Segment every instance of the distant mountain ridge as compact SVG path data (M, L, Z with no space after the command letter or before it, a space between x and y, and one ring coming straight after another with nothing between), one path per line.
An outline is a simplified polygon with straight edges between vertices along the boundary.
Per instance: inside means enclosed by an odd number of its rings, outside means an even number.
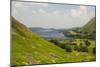
M42 37L51 39L56 38L61 39L65 39L66 38L63 33L64 32L59 31L61 30L50 28L43 28L35 27L31 27L30 29L31 31L36 33L40 35Z

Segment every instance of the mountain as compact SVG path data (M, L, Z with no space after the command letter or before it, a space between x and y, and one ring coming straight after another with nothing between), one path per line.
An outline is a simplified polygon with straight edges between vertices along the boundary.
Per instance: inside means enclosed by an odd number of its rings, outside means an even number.
M50 28L43 28L35 27L31 27L30 29L31 31L36 33L42 37L50 39L55 39L53 38L61 39L65 39L66 38L64 34L62 33L64 32L59 31L61 30Z
M84 32L95 32L96 30L96 18L95 17L93 18L85 25L81 28L81 31Z
M54 44L47 41L36 34L32 32L24 25L17 20L13 17L12 16L11 21L12 25L11 26L12 31L11 33L12 37L11 35L12 42L11 40L12 43L12 45L11 48L12 46L11 53L11 63L12 67L14 65L24 65L39 64L45 64L54 63L69 62L73 61L75 59L70 58L70 54L67 54L67 52L59 47L55 45Z

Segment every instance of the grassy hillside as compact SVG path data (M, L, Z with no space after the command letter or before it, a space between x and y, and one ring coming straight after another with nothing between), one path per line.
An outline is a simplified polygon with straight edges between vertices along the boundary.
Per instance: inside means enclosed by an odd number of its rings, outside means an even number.
M81 53L75 52L76 51L69 53L71 52L67 52L61 48L57 46L52 43L51 43L40 37L36 34L30 31L26 26L22 24L14 18L12 16L12 23L11 21L12 25L11 27L12 29L12 34L11 32L12 38L12 43L11 58L11 64L14 65L23 65L38 64L45 64L54 63L69 62L85 61L88 61L94 58L96 58L91 54L90 54L83 52L85 53L79 52Z
M28 30L25 25L21 24L20 22L13 18L12 19L12 64L15 65L34 64L50 63L54 63L65 62L67 59L66 52L60 48L56 46L49 42L48 42L45 40L39 37L35 34Z
M96 18L95 17L91 19L86 25L81 28L81 31L84 32L95 32L96 30L95 31L96 25Z

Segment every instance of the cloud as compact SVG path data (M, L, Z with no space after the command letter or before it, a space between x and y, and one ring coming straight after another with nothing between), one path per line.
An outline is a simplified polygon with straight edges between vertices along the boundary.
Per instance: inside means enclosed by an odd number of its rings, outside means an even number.
M55 11L53 11L52 14L57 15L63 14L62 13L62 12L57 10Z
M30 7L35 6L46 7L50 4L46 3L41 3L29 2L20 2L12 1L12 4L17 7Z
M72 9L70 13L72 17L75 17L80 16L81 12L74 9Z
M31 12L34 14L38 13L34 10Z
M79 9L77 10L75 9L71 9L70 13L71 11L71 16L74 17L80 17L87 14L86 11L87 13L87 7L85 6L79 6Z
M38 11L41 13L43 13L43 14L47 12L45 10L40 8Z
M87 7L85 6L79 6L80 10L85 11L87 10Z
M13 2L13 11L12 9L13 16L15 16L20 22L20 20L24 22L22 23L26 25L29 27L40 27L55 28L68 28L81 26L85 24L86 22L87 24L87 19L90 20L90 18L94 16L95 13L92 10L94 10L94 6L93 9L91 10L90 11L91 7L83 6L76 6L64 5L67 6L66 8L62 10L61 8L57 8L58 6L63 7L59 5L54 5L46 3L37 3L33 2L35 3L31 2L17 2L14 4ZM56 8L53 8L54 7Z
M86 17L89 17L87 13L86 15L87 11L87 7L83 6L79 6L78 9L69 9L70 11L69 13L67 9L65 12L59 10L49 11L49 13L46 9L40 8L37 10L33 10L33 19L34 17L33 22L37 22L33 24L38 27L38 26L47 27L53 28L51 27L57 28L61 28L59 27L64 28L69 28L75 26L75 27L80 26L84 24L86 23L84 22L86 22L88 18ZM39 21L38 19L39 17Z
M44 15L48 14L47 11L41 8L37 9L39 10L32 10L32 14L44 14Z

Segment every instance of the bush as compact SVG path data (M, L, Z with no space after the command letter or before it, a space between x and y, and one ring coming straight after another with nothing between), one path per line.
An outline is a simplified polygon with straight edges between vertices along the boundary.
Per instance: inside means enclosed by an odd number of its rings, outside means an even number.
M86 46L90 46L91 43L87 40L85 42Z
M76 46L78 44L74 43L71 43L71 45Z
M56 40L51 40L49 41L55 44L56 45L60 43Z
M79 45L81 46L74 46L74 50L80 52L88 52L88 48L85 46Z
M84 46L81 42L79 46L81 47Z
M71 45L65 45L65 50L68 52L72 52L72 48Z
M68 52L72 52L72 46L74 46L69 43L70 42L66 43L60 43L59 41L55 40L50 40L50 42L51 42L63 49L67 51Z
M74 47L75 52L76 51L80 50L79 49L79 48L76 44Z
M63 49L65 49L65 44L61 44L60 47Z
M93 48L93 54L96 55L96 48L97 47Z
M80 51L83 52L88 52L88 48L84 46L82 47L80 47Z

